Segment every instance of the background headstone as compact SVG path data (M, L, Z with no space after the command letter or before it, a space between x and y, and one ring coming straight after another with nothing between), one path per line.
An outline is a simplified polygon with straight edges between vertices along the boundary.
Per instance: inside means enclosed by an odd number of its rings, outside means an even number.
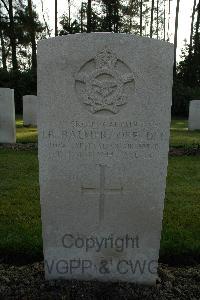
M15 143L16 141L16 133L15 114L14 93L14 90L7 88L0 88L0 143Z
M190 101L189 112L189 126L188 124L189 130L200 130L200 100L192 100L194 101Z
M41 202L42 214L45 270L47 279L59 278L88 280L95 279L105 281L128 281L149 284L154 284L157 277L157 264L159 253L168 158L173 58L173 48L171 44L147 38L138 37L131 35L104 33L93 33L91 34L71 35L40 41L38 47L38 86L39 108L38 124L39 130L39 151Z
M27 95L23 97L23 117L24 125L26 126L28 125L37 126L37 96L31 95Z

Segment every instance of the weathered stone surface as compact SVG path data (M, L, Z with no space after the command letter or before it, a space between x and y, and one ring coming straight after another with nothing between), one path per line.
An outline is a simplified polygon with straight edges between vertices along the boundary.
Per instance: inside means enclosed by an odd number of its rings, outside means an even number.
M190 102L189 113L189 125L188 123L189 130L200 130L200 100L194 100Z
M23 97L23 117L24 125L26 126L28 125L37 126L37 96L31 95L27 95Z
M0 88L0 143L15 143L16 141L16 134L15 115L14 92L14 90L7 88Z
M167 43L151 39L122 34L100 33L69 35L39 42L38 49L38 81L39 113L38 118L41 203L42 213L44 252L47 279L59 278L89 280L95 279L103 281L126 281L150 284L154 284L157 277L157 264L159 252L167 170L169 139L173 56L173 46Z

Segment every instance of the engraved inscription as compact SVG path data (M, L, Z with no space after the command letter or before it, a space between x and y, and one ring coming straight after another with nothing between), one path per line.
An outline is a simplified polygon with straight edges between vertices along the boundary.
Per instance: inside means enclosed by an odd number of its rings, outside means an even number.
M100 118L97 122L93 121L72 120L66 123L64 128L62 127L56 129L54 128L47 128L43 132L43 138L50 148L51 150L49 154L51 155L52 159L56 159L60 160L65 159L69 160L76 159L89 159L102 164L102 159L112 158L117 160L121 159L128 160L149 159L156 158L158 153L163 145L169 141L165 132L159 130L160 126L159 124L150 122L142 122L126 120L122 122L115 122L111 120L102 123Z
M105 48L104 50L98 53L96 57L85 64L79 71L75 78L76 82L76 90L79 97L82 102L88 107L90 112L93 114L97 113L101 111L107 111L116 114L119 112L121 106L125 105L128 101L128 97L130 93L127 85L131 85L133 94L134 88L134 75L126 64L117 58L117 56L109 49Z
M96 187L86 187L82 186L81 189L83 193L90 193L94 194L98 193L99 195L99 223L101 223L103 221L104 217L104 210L106 193L108 192L111 193L122 193L123 191L123 186L121 186L118 188L106 188L106 182L105 173L106 165L101 165L101 164L99 165L100 169L100 183L98 188Z

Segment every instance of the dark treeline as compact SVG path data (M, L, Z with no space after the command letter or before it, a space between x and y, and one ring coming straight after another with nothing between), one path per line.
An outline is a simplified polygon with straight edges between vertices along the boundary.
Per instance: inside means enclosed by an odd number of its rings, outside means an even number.
M191 27L190 42L185 48L182 52L182 58L176 69L174 76L173 101L173 110L174 114L179 115L188 115L189 101L190 100L200 99L200 0L194 0L193 11L191 21Z
M59 0L55 0L55 33L49 29L49 25L44 13L43 0L41 0L42 12L41 10L42 22L39 20L33 0L0 0L0 53L1 57L0 74L0 86L13 88L15 89L16 111L19 113L22 109L22 96L26 94L37 94L36 80L37 68L37 50L36 48L37 40L50 37L51 35L64 35L85 32L102 32L131 33L152 38L168 41L173 38L169 29L171 24L172 2L176 3L176 20L174 26L174 46L175 60L174 77L173 100L173 113L185 115L188 113L188 101L195 98L200 98L199 78L200 58L200 49L199 17L200 0L194 0L193 11L191 22L191 34L190 43L185 47L181 61L177 67L176 60L176 50L177 46L180 0L94 0L80 1L80 6L77 10L76 16L74 13L73 0L66 0L66 13L60 18L57 17L57 7Z
M0 69L0 86L5 87L14 88L15 92L16 112L22 112L22 96L26 94L36 94L37 92L36 80L37 66L37 50L36 48L37 40L43 37L46 38L46 27L40 21L31 0L0 0L0 29L1 51L1 56L2 66Z

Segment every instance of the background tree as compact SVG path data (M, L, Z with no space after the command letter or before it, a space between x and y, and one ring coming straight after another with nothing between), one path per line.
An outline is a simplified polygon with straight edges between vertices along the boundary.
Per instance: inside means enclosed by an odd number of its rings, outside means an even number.
M177 59L176 61L177 48L178 32L179 15L180 1L180 0L177 0L176 11L175 25L174 36L174 80L176 76L176 65Z
M180 0L85 0L81 1L77 14L72 13L71 7L74 11L75 5L73 0L66 0L66 12L59 20L61 27L60 31L56 33L57 24L58 20L57 15L57 0L55 0L55 35L71 34L80 32L103 31L126 33L132 33L159 39L166 39L169 41L170 36L169 32L170 28L171 1L176 1L176 20L174 30L175 55L174 70L175 85L173 91L173 111L176 113L186 113L188 108L188 100L194 97L200 97L198 90L199 80L199 25L200 21L199 0L193 0L193 11L191 23L191 35L189 44L183 53L182 60L177 67L176 73L176 54L178 31L178 21ZM44 25L40 22L34 6L34 0L0 0L1 7L0 16L0 41L1 45L0 52L1 57L0 66L0 86L15 88L15 93L16 105L18 112L21 108L21 99L23 94L31 93L36 94L36 41L42 37L50 36L49 24L45 17L43 4L43 0L40 0L42 5L42 12L41 16L44 21Z
M29 16L28 29L30 36L31 43L32 47L32 69L35 73L36 72L37 64L36 47L35 31L35 27L34 16L32 8L32 1L30 0L28 0L28 12Z
M143 34L143 0L140 0L140 36L144 35Z
M195 31L194 42L194 55L197 56L198 56L199 46L199 35L200 19L200 0L199 1L197 7L197 18ZM197 64L200 61L200 60L197 60Z
M15 88L15 97L16 111L21 113L22 107L22 96L27 93L32 94L36 94L37 90L36 77L36 40L44 37L45 26L43 26L39 20L34 7L28 0L18 0L12 1L12 13L9 12L9 4L11 5L8 1L0 0L2 5L0 22L1 34L1 49L2 47L2 39L4 48L3 55L1 50L1 55L4 60L3 67L0 71L0 86L2 87ZM14 25L14 43L12 40L13 36L11 33L11 29ZM13 50L13 43L14 45L14 53ZM15 55L16 57L16 63L15 60Z
M59 35L58 34L58 13L57 4L57 0L55 0L55 36Z
M68 23L69 33L70 33L74 32L71 30L71 0L68 0Z
M151 14L150 29L150 38L152 38L153 34L153 28L154 14L154 10L155 6L154 8L155 3L154 0L152 0L151 9Z
M143 1L138 1L130 0L127 5L126 3L121 4L121 11L120 13L122 16L120 20L120 32L131 33L138 34L142 35L144 27L143 26L143 16L144 14L143 7L140 7L143 5Z
M79 33L81 30L81 23L80 25L79 20L75 19L74 20L70 20L70 23L69 20L69 16L64 14L61 18L60 23L61 27L62 27L60 31L59 30L59 35L63 35Z
M170 27L171 13L171 1L174 1L172 0L168 0L168 14L167 29L167 40L169 43L170 35Z
M192 46L191 42L182 53L182 59L178 66L177 70L177 74L175 78L175 82L173 92L173 113L175 114L188 115L189 101L195 99L200 99L200 1L199 1L195 8L194 20L196 19L195 25L193 21L193 27L191 31L193 32L192 41Z
M92 15L92 1L90 0L88 0L87 9L87 31L88 33L91 32L91 25L92 19L91 21Z
M1 50L2 59L3 69L5 71L7 71L7 59L6 42L6 36L5 34L6 28L8 32L8 23L7 23L5 15L3 13L2 5L0 1L0 34Z
M42 15L45 26L47 36L50 37L51 36L49 26L46 20L46 18L44 12L44 5L43 0L41 0Z
M15 16L16 21L17 25L16 28L16 34L18 42L18 47L21 46L22 48L26 48L29 52L29 48L31 48L31 67L34 73L35 72L36 72L37 63L36 54L36 38L41 38L43 35L44 30L45 32L45 27L39 20L39 18L34 8L33 8L31 0L29 0L25 3L16 9Z
M197 0L194 0L193 9L192 15L191 28L190 37L189 52L189 56L191 56L192 47L193 37L194 23L195 12L196 8L196 4Z
M103 18L102 26L103 31L113 32L117 32L116 33L120 31L121 24L120 21L121 19L119 10L122 9L122 5L121 1L117 0L102 0L104 17Z
M9 35L10 43L12 50L11 54L12 56L12 67L14 71L18 70L17 52L16 37L16 31L14 19L13 6L13 0L7 0L9 1L4 0L0 0L6 10L8 14L9 20Z
M166 0L163 0L163 5L164 9L163 10L163 27L164 37L163 39L165 42L166 38Z
M17 53L16 46L17 48L16 41L16 30L14 21L13 8L13 0L8 0L8 11L10 22L10 26L9 30L10 40L12 51L12 58L13 70L18 70Z

